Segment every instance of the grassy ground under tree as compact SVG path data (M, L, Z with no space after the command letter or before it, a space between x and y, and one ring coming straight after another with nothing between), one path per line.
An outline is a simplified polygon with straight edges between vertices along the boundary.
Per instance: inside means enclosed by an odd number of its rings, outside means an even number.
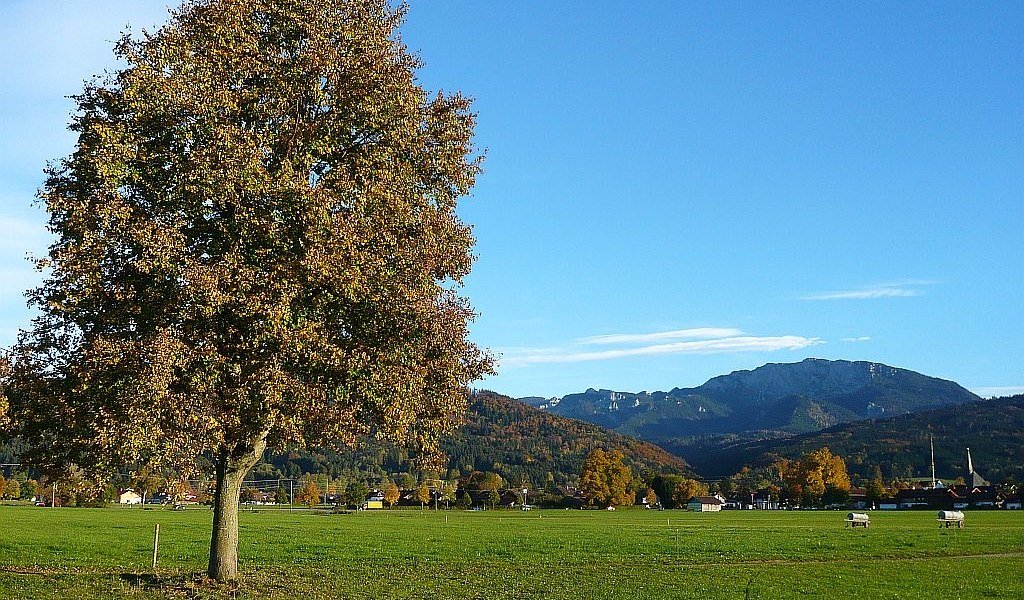
M197 583L206 565L211 516L209 510L73 509L0 506L0 598L250 598L254 599L515 598L916 598L924 594L951 599L1024 597L1024 512L971 512L964 530L939 529L933 512L873 513L871 529L847 530L839 512L730 512L699 514L671 511L488 511L484 512L382 511L331 515L305 511L245 511L240 524L241 585L235 590L213 588ZM159 566L150 570L153 528L160 523Z

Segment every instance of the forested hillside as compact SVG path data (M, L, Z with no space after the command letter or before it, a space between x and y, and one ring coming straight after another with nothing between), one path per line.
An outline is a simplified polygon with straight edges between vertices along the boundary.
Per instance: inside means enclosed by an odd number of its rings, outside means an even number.
M626 463L636 471L679 473L686 471L686 463L681 459L652 444L628 437L589 423L562 417L527 406L511 398L491 392L480 392L473 396L467 421L458 434L444 444L452 465L464 469L473 464L477 470L495 470L511 481L517 481L520 474L533 481L544 481L549 473L578 475L588 452L596 447L620 449L626 457Z
M731 441L719 439L695 440L678 451L689 457L695 469L705 476L729 475L745 465L755 466L768 464L776 457L792 458L823 446L844 457L851 474L860 477L870 477L872 467L879 465L886 477L924 477L930 474L929 439L934 438L937 473L940 479L952 479L966 474L966 448L970 447L975 469L993 482L1002 482L1010 478L1024 482L1024 395L980 401L883 419L873 419L843 424L818 432L782 439L759 441Z
M453 435L444 441L442 446L448 458L448 472L437 474L443 477L456 473L466 475L474 471L493 471L515 486L527 482L536 487L575 484L587 454L594 448L619 449L625 456L625 462L637 473L683 473L688 470L685 461L654 445L625 436L592 424L562 417L526 406L514 399L489 391L472 393L465 424ZM320 449L267 452L265 462L255 468L252 478L298 477L304 473L317 473L374 483L415 471L408 450L365 440L350 449L341 451ZM0 456L6 457L5 462L17 462L18 445L11 443L0 446Z

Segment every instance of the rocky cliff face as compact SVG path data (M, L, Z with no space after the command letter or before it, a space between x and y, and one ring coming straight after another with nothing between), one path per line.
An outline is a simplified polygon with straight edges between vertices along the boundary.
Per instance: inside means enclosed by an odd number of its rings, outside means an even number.
M817 359L807 359L801 362L786 364L770 363L750 371L739 371L713 378L698 388L704 392L738 397L779 398L789 396L831 397L850 393L874 382L884 383L896 377L899 370L879 363L839 361Z

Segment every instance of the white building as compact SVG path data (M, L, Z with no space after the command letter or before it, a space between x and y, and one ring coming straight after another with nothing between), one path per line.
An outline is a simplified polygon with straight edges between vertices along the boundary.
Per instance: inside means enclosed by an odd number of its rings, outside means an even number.
M721 510L724 503L718 497L694 497L689 500L687 507L690 511L697 512L716 512Z
M119 496L119 504L142 504L142 497L131 489L125 489Z

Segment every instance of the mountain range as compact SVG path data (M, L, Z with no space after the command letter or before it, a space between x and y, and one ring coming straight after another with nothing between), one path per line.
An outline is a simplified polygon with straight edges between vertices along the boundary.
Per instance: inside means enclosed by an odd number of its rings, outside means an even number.
M752 370L743 370L716 377L697 387L638 393L590 389L584 392L551 399L525 398L523 402L561 416L585 420L621 433L667 446L675 445L697 436L719 435L764 438L784 437L817 431L842 423L904 414L976 401L981 398L953 382L878 363L837 360L807 359L801 362L781 364L771 363Z

